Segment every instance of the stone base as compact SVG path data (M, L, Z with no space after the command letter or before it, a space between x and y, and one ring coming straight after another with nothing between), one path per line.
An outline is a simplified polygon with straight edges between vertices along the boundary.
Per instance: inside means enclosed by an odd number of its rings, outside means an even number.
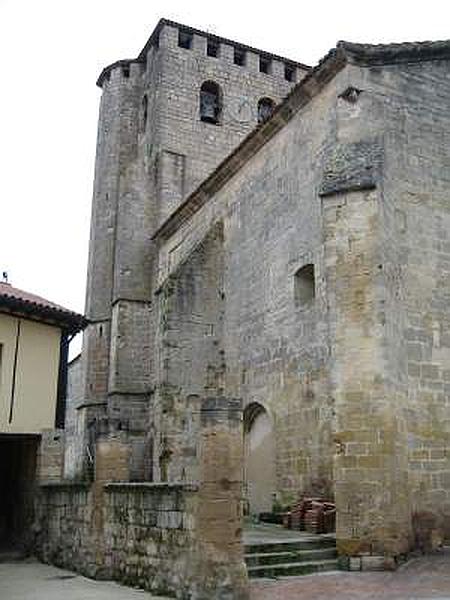
M397 557L378 555L368 555L366 556L341 556L339 559L339 565L342 570L355 571L393 571L397 569L400 563L405 561L402 557Z

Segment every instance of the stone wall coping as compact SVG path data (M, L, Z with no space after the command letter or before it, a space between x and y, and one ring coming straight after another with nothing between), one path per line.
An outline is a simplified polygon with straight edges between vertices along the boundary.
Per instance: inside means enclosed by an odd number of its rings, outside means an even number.
M195 483L190 482L109 482L104 484L105 491L113 492L116 490L136 489L152 491L152 490L165 491L175 491L180 490L190 492L197 492L199 489L199 485Z
M346 41L339 41L337 47L343 49L352 63L363 66L384 65L400 64L422 62L437 60L448 60L450 57L450 40L440 40L436 41L410 42L383 44L372 44L354 43Z
M199 489L199 485L195 483L183 482L108 482L103 485L105 491L112 492L119 489L135 489L148 490L171 491L175 491L180 490L190 492L197 492ZM52 488L59 489L84 489L89 490L94 482L70 481L44 481L39 483L39 487L48 489Z
M91 485L91 482L83 481L69 481L45 481L39 482L38 486L42 488L71 489L90 489Z

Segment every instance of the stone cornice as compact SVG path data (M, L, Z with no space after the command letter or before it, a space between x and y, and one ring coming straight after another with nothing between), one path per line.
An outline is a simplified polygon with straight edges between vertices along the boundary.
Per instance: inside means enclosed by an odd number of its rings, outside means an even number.
M348 62L362 66L369 66L425 62L433 60L450 59L450 41L446 41L432 41L405 43L370 45L341 41L337 44L337 48L343 50L347 56Z

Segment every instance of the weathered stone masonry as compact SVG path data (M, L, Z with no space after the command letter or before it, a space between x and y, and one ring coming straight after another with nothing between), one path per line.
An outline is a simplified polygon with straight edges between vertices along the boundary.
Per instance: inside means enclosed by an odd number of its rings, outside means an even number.
M197 483L127 483L128 447L119 440L110 439L98 442L95 483L54 482L42 485L37 518L36 543L38 555L42 560L74 569L91 577L113 579L178 598L197 598L203 600L218 598L243 600L247 598L247 583L241 543L242 433L242 411L239 401L224 402L224 398L208 397L201 403L199 419L199 469ZM218 442L222 452L216 452Z
M439 284L421 285L416 261L429 242L418 248L416 241L424 230L406 201L429 215L430 227L439 222L438 240L446 239L441 226L445 218L439 197L446 186L446 147L429 139L438 131L439 141L449 128L444 98L448 98L446 44L374 49L344 44L318 68L318 76L305 79L267 125L277 129L277 121L290 121L264 145L264 128L244 142L236 155L248 157L244 168L232 156L160 230L160 279L169 276L216 223L223 223L225 256L225 325L226 387L246 403L256 400L268 406L274 416L277 441L277 488L283 499L292 500L298 492L334 492L338 507L338 546L342 555L362 557L359 565L395 565L395 560L416 544L430 548L431 540L448 535L448 490L444 483L449 465L444 371L447 353L440 334L446 323L444 247L439 241ZM299 310L294 307L293 276L302 264L315 264L315 304ZM430 174L421 178L424 158L434 151ZM430 257L423 272L428 277L436 270ZM296 106L307 104L291 119ZM440 425L433 412L439 405ZM380 67L386 57L393 65ZM220 190L214 190L212 180L217 179ZM418 305L421 318L413 315Z
M184 282L193 286L191 295L178 282L158 290L153 273L158 271L152 234L171 212L257 123L258 102L264 97L278 103L308 68L271 55L271 74L259 72L259 51L247 47L245 65L235 65L234 52L242 47L228 40L217 39L218 57L208 56L206 34L162 20L137 60L122 61L104 70L98 81L103 91L100 109L86 308L90 324L85 334L82 357L73 368L69 402L65 477L76 481L95 478L87 497L79 494L78 489L46 487L39 540L40 556L74 567L95 576L110 576L159 590L159 584L181 596L190 588L194 597L212 597L213 593L244 597L246 578L240 542L242 467L242 410L240 402L225 394L224 383L222 261L221 253L223 232L218 231L185 269ZM107 480L169 482L184 503L186 485L200 486L197 497L192 490L185 519L170 518L167 527L158 521L157 534L162 539L157 552L170 558L179 539L172 529L186 531L184 552L192 557L185 569L169 559L159 570L154 556L141 549L116 560L121 544L111 547L110 535L123 541L124 532L105 507L115 494L105 486ZM220 123L212 125L198 119L201 83L213 80L221 87ZM150 485L123 487L123 515L130 498L144 495L148 500L136 500L138 506L150 504L165 515L167 506L158 489ZM74 550L70 531L77 526L80 510L87 510L86 533L79 541L79 550ZM191 36L191 48L181 48L178 36L184 32ZM217 417L230 406L237 415L230 420ZM195 342L196 368L187 373ZM214 427L201 443L205 423ZM220 458L211 451L220 437ZM227 477L227 464L233 473ZM286 79L285 66L291 71Z
M95 474L88 496L75 488L45 488L39 537L40 555L98 576L103 575L192 598L245 598L247 593L240 538L243 491L243 416L262 410L273 428L275 480L272 497L285 506L305 493L335 498L337 506L337 543L343 565L352 568L394 568L412 548L429 549L450 535L449 301L448 178L450 121L448 116L450 44L446 42L376 46L341 43L312 70L296 64L297 86L283 78L283 59L273 56L273 74L259 72L257 50L247 48L246 66L235 64L233 42L219 39L220 57L207 56L207 35L163 20L139 57L107 67L98 80L103 89L95 180L87 300L88 326L82 356L84 387L77 417L82 436L70 444L72 481ZM222 89L220 123L203 122L199 115L199 91L204 81L218 82ZM255 129L257 114L241 115L265 96L278 101L290 90L271 118ZM80 518L82 496L88 507L77 554L68 536ZM179 47L180 33L189 34L191 47Z
M133 447L131 473L132 480L148 480L152 478L152 466L149 461L149 443L146 434L146 418L153 394L157 369L153 350L156 324L153 271L157 271L154 245L151 238L156 229L179 204L257 124L257 105L262 96L278 102L308 68L294 64L294 80L289 82L284 77L282 58L272 57L273 72L270 76L259 72L257 51L247 50L245 66L234 65L234 43L221 39L219 57L209 57L206 51L207 34L189 29L193 44L189 50L179 46L179 34L189 28L162 20L137 60L119 62L105 69L97 82L103 89L100 109L87 290L86 313L91 322L84 339L84 407L79 408L88 423L105 413L112 426L127 431ZM213 125L199 120L199 95L202 82L214 80L222 89L220 123ZM86 466L79 464L78 473Z

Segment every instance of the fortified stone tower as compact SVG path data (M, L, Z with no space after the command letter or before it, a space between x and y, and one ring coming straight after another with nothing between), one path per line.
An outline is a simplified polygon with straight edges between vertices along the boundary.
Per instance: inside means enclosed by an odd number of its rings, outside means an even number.
M268 116L272 109L308 71L304 65L166 20L161 20L137 58L118 61L104 69L97 82L102 91L99 120L87 287L86 314L91 323L85 333L83 349L83 403L79 410L79 433L77 437L76 462L68 466L66 476L79 477L91 463L96 438L104 434L124 442L131 481L152 479L150 444L146 444L148 413L152 403L154 341L153 310L153 257L152 236L161 224L240 142L248 133Z

